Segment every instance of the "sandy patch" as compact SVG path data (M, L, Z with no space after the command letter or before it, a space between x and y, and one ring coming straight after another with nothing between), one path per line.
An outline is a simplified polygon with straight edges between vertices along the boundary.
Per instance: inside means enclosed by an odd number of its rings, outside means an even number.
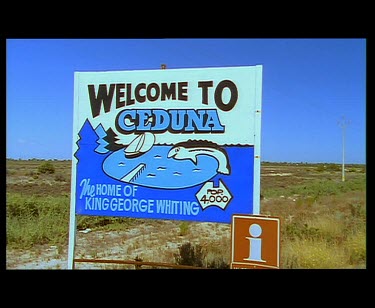
M90 231L86 233L81 232L77 232L75 251L75 259L135 260L136 259L141 259L146 262L160 262L164 263L175 264L174 254L179 254L179 246L187 242L194 244L199 244L204 248L211 245L216 246L226 246L225 249L228 253L227 260L229 264L230 260L230 224L208 223L189 223L188 230L185 235L181 235L180 227L181 222L171 221L160 221L160 223L146 224L141 224L135 228L124 231ZM7 250L6 255L6 269L68 269L68 246L60 248L53 246L39 246L29 250ZM133 265L125 265L76 262L75 269L111 269L123 268L134 269Z

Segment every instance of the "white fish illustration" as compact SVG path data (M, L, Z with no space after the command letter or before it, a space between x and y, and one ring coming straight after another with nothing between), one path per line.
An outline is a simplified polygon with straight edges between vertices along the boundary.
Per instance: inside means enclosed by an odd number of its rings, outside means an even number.
M218 165L217 172L224 174L230 174L231 170L228 158L226 151L214 143L206 141L191 141L183 142L179 143L172 147L168 153L167 157L175 159L180 160L190 159L194 164L197 164L197 155L208 155L213 157L218 161Z

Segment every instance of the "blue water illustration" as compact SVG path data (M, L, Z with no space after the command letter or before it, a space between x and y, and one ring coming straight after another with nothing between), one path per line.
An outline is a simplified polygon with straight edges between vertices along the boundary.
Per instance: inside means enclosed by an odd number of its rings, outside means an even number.
M207 155L201 155L197 156L197 161L196 165L191 159L181 160L167 157L168 153L172 146L167 146L155 145L152 149L142 155L135 158L126 158L123 149L118 150L106 158L103 163L103 170L109 176L120 181L152 188L177 189L191 187L205 182L211 179L217 174L218 162L214 157Z
M220 148L227 153L227 161L220 160L220 156L206 155L207 151L201 151L197 152L189 148L196 156L196 164L190 159L176 159L172 146L162 145L153 145L149 151L133 158L126 158L124 150L129 148L124 146L120 149L108 142L115 137L100 140L97 132L93 128L90 122L86 120L79 133L78 147L74 155L77 161L76 169L75 204L75 211L77 215L128 217L136 218L165 219L188 221L230 223L234 214L253 214L254 166L254 146L227 145ZM230 201L224 209L214 204L203 208L202 198L196 196L200 192L204 192L206 201L214 196L204 187L219 187L222 182L232 197ZM219 160L223 166L230 165L230 174L219 172Z

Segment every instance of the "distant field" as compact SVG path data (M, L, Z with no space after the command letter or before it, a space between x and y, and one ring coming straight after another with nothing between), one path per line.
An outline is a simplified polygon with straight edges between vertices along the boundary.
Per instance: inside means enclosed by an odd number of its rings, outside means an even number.
M281 222L281 268L366 268L366 165L345 164L345 183L341 179L341 164L300 164L261 162L261 213L279 217ZM18 160L6 159L7 229L7 250L18 251L22 249L31 250L38 245L56 245L65 251L68 241L71 161ZM128 230L142 224L157 226L163 223L155 221L125 218L91 217L79 217L78 222L78 229L90 228L94 231ZM228 263L230 250L229 228L227 228L220 245L221 250L207 242L203 243L207 253ZM175 226L181 230L180 234L191 234L197 224L175 222ZM44 172L41 166L47 162L53 166L53 172ZM174 261L171 253L170 262Z
M6 164L6 170L7 192L20 192L28 194L47 195L52 193L57 194L70 193L71 167L71 160L49 160L55 166L55 172L52 174L42 174L38 173L38 168L45 160L13 160L7 159ZM263 162L261 165L261 188L263 193L270 189L275 189L284 188L304 183L308 183L314 180L321 180L325 179L330 180L341 181L341 165L337 164L319 164L277 163ZM357 164L347 164L345 167L346 180L351 180L366 175L366 166Z

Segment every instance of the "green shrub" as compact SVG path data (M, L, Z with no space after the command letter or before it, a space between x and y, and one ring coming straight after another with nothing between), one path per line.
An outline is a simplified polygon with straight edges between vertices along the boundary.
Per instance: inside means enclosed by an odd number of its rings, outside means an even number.
M55 168L51 162L44 162L38 166L38 172L44 174L53 174L55 172Z
M19 194L9 193L7 196L7 226L6 230L7 246L14 248L28 248L38 244L49 244L54 245L67 243L69 232L69 205L70 199L66 196L45 196L41 197L37 196L26 196Z
M328 163L330 164L318 164L317 168L316 166L316 171L320 172L327 171L334 172L339 171L341 170L341 166L338 164Z
M307 223L301 224L303 223L294 223L286 225L285 230L285 236L292 240L295 239L315 239L320 238L321 234L318 228L310 227Z
M39 215L39 210L38 208L37 199L34 197L25 198L18 194L14 195L13 194L8 196L7 197L7 209L6 213L8 218L23 218L38 217Z
M304 184L296 185L292 185L286 188L281 188L269 189L264 193L268 197L274 197L282 195L287 196L299 195L301 198L305 198L309 197L316 201L319 198L323 196L337 195L345 192L352 191L366 191L366 176L361 176L361 177L345 181L347 182L338 181L334 181L325 179L321 180L314 180L308 183Z
M179 254L175 254L175 260L178 265L186 265L199 267L203 267L203 262L206 254L205 253L202 248L202 246L198 244L194 246L192 246L190 242L187 242L179 247Z
M186 221L182 221L184 222L180 223L179 228L180 228L180 232L179 234L180 236L184 236L188 234L189 229L189 225Z
M226 263L223 257L216 259L212 260L207 264L207 268L214 269L230 269L230 264Z
M125 220L117 217L96 216L83 216L79 215L77 219L77 229L79 230L83 230L87 228L91 228L92 229L97 228L101 228L105 227L110 226L116 223L120 223Z

